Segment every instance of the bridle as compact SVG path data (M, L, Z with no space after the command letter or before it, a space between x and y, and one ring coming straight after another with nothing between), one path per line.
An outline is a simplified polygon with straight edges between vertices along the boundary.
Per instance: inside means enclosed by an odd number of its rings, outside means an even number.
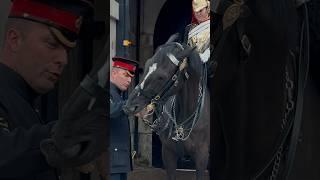
M146 107L148 112L142 119L146 125L147 124L153 131L156 127L159 120L160 122L164 113L169 116L170 122L168 120L161 132L169 127L169 123L171 122L169 131L168 138L171 137L172 131L174 128L174 136L171 138L176 141L184 141L188 139L195 125L198 121L204 104L205 93L207 78L206 68L205 63L202 69L201 77L199 83L199 93L196 104L196 108L194 112L187 118L178 124L176 120L175 111L175 96L170 95L169 91L171 91L173 87L177 87L179 83L184 77L186 81L189 79L189 75L187 72L187 57L180 61L172 54L168 53L167 56L170 60L176 67L176 70L174 74L164 85L159 92L152 96L151 93L147 93L139 86L136 87L139 95L140 94L151 101ZM147 118L155 113L156 117L156 121L150 122ZM168 110L174 114L170 114L167 109L166 102L167 104L167 99L170 99L170 110ZM175 43L181 50L185 50L179 43ZM159 132L156 133L159 134Z
M171 53L167 53L166 55L170 60L176 67L176 68L175 72L169 80L165 82L164 86L161 88L159 92L155 93L147 92L139 86L135 87L138 92L138 94L140 94L147 98L150 102L150 106L153 104L163 104L165 99L167 99L169 93L173 87L178 87L179 83L182 78L189 79L189 75L187 71L186 72L187 64L187 58L182 59L184 60L179 60ZM176 42L172 43L182 50L184 50L183 46L179 43Z

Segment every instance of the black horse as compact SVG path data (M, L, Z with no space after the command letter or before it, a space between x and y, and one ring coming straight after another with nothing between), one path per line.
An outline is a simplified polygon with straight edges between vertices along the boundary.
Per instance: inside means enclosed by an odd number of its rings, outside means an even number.
M213 44L214 49L211 61L215 77L209 80L212 87L213 109L212 113L213 151L213 175L215 180L282 179L296 180L301 179L320 180L319 165L320 159L318 138L320 134L318 130L320 111L315 109L319 106L320 99L319 90L315 85L316 76L307 76L308 68L308 32L307 9L305 5L297 6L296 1L290 0L251 0L237 1L222 0L214 2L214 26Z
M158 131L162 144L162 156L167 172L167 176L169 180L174 180L175 178L177 159L181 153L182 147L192 157L195 162L197 180L203 180L205 171L207 167L209 156L210 127L210 98L206 84L206 70L204 65L201 61L198 53L189 47L173 42L176 35L173 35L167 43L159 47L154 56L148 60L145 66L146 70L140 83L129 96L128 101L124 109L130 114L137 114L141 115L141 112L147 113L151 111L156 111L158 116L158 120L167 122L164 128ZM144 112L146 107L148 112Z

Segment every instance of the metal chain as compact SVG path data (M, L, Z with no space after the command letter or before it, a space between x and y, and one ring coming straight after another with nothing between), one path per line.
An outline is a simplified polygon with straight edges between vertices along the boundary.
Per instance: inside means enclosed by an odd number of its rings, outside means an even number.
M175 107L176 103L174 102L176 102L175 98L176 100L175 96L176 97L175 95L171 106L172 107L171 112L173 114L173 118L175 126L177 126L176 115L176 111Z
M159 136L167 127L171 121L174 125L174 133L175 133L174 137L171 138L176 141L180 140L184 141L188 139L194 127L198 120L200 113L201 110L204 103L205 90L207 78L206 66L204 63L203 74L198 84L199 88L199 92L197 100L197 107L195 111L185 120L181 123L177 125L176 116L175 104L176 97L172 95L171 99L170 110L168 108L165 103L162 108L161 115L157 115L157 113L156 112L157 118L152 122L151 122L146 118L154 114L155 110L150 113L144 116L143 119L144 123L150 127L152 131L156 132ZM165 115L169 117L166 121L165 125L163 126L162 122ZM185 127L192 122L190 128L186 129L183 127ZM169 132L169 136L170 138L171 134L172 129L170 129Z
M295 104L294 105L293 94L293 87L294 83L293 82L290 78L289 75L288 68L286 65L285 78L286 82L285 84L285 88L287 91L287 98L284 116L282 120L281 127L282 131L284 129L288 122L289 116L293 109ZM273 166L271 174L269 178L269 180L276 180L277 177L280 169L280 165L284 149L283 146L280 146L279 150L277 151Z
M200 112L204 104L205 94L206 85L207 81L207 70L205 62L203 65L203 73L200 81L198 85L199 87L199 93L197 101L197 107L194 113L194 115L192 115L186 120L176 127L175 126L176 131L175 129L176 136L171 139L178 141L179 140L186 141L189 137L194 127L199 119ZM192 116L194 117L192 121L191 127L188 129L184 129L183 126L187 126L184 124L187 124L192 117ZM183 132L185 131L188 131L188 133Z
M179 140L186 141L189 137L199 117L200 110L202 105L203 105L204 101L204 95L203 97L204 92L203 91L201 91L205 89L199 84L199 91L198 102L202 101L201 102L199 107L195 112L195 114L192 123L191 128L187 129L185 129L183 128L183 124L186 124L184 123L181 124L177 127L175 127L176 131L176 136L171 139L178 141ZM186 134L185 131L188 131ZM186 120L185 122L187 122Z
M165 104L162 108L161 115L157 115L157 118L149 125L152 131L156 132L159 135L167 128L170 122L170 121L175 123L176 121L175 117L172 117L171 113L168 110L166 105ZM175 96L174 96L167 100L171 102L171 103L170 107L174 107L175 103ZM169 118L164 118L165 115L169 116L167 117Z

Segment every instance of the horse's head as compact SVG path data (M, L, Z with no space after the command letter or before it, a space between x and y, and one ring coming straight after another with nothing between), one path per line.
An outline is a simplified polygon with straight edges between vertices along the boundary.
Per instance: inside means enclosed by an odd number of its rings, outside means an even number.
M150 104L154 105L160 102L164 102L171 96L176 93L181 88L180 84L182 84L189 77L186 71L187 59L193 53L193 48L188 47L175 42L172 36L165 45L160 46L152 58L147 61L145 67L145 72L142 78L142 80L129 96L126 106L124 108L125 111L130 114L136 114L143 110L146 106Z

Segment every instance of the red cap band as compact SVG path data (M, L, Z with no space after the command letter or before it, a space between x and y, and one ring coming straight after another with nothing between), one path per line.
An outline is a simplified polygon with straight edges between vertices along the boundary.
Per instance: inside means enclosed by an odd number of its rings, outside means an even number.
M136 70L136 66L129 64L119 61L114 61L113 63L113 67L116 67L126 69L126 70L134 72Z
M79 33L80 28L81 24L81 17L66 11L49 6L45 4L29 0L15 0L12 5L10 16L22 17L27 18L48 22L49 24L53 24L65 28L70 31L77 33Z

